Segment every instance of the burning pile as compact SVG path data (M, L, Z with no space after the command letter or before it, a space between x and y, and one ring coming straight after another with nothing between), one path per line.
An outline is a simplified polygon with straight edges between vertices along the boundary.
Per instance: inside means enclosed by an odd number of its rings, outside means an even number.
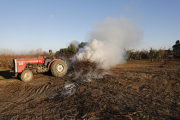
M93 78L97 79L101 79L103 78L103 74L102 76L104 70L102 69L97 68L97 63L94 62L94 61L87 59L84 58L83 60L78 60L78 59L74 62L72 64L73 68L74 66L75 73L75 77L72 79L79 80L85 82L91 82L92 77Z
M72 67L73 65L75 69L75 71L81 71L82 70L83 71L82 75L87 74L88 73L90 69L94 71L97 69L97 64L93 61L89 59L83 58L85 59L79 60L77 59L76 61L72 63Z

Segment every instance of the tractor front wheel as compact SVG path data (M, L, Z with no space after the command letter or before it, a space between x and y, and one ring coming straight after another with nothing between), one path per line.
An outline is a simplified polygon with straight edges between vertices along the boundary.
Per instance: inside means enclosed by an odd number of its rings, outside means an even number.
M25 82L28 82L32 80L33 78L33 73L29 70L24 70L21 74L21 80Z
M61 60L57 60L53 62L51 66L51 71L52 75L56 77L60 77L64 76L67 72L67 68L68 69L66 62L65 64L65 61Z

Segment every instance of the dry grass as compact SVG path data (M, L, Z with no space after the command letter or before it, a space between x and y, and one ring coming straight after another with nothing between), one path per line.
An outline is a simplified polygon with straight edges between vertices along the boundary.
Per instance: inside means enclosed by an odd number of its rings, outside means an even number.
M0 67L7 68L12 68L13 66L13 59L18 58L27 58L35 56L33 55L6 55L2 54L4 55L0 55Z
M124 64L115 66L109 71L113 74L107 74L101 79L92 78L92 82L83 82L78 80L74 80L74 74L60 78L54 78L56 77L41 75L43 76L29 83L23 83L15 79L1 80L0 89L1 92L0 97L0 119L66 119L79 120L83 119L100 120L112 120L116 119L119 120L141 119L139 120L153 119L158 120L165 119L169 120L174 119L180 119L180 98L179 100L180 92L180 61L174 59L162 67L161 68L162 62L159 60L154 60L154 62L150 62L150 60L140 60L130 61ZM75 83L78 85L74 89L75 91L73 95L63 95L65 85L71 83ZM86 62L80 62L82 68L84 64L89 64L90 67L92 63Z

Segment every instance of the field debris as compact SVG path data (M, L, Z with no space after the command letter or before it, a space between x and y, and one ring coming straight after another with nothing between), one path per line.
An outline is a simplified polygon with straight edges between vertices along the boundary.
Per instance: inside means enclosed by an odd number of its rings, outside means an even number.
M82 68L79 72L75 72L75 77L73 79L77 80L77 79L81 81L87 82L91 82L91 79L103 79L104 77L103 76L104 74L103 73L99 73L96 71L89 70L89 72L85 74L84 75Z
M107 71L99 69L95 69L82 67L75 71L69 73L69 75L59 78L47 75L42 75L29 83L23 83L16 79L1 80L5 84L0 84L1 91L0 96L0 119L44 119L85 120L83 119L92 120L125 120L148 119L180 119L180 98L179 100L180 92L180 76L179 72L180 64L179 60L172 60L171 64L166 64L166 70L159 67L162 63L155 60L151 62L147 60L140 61L136 60L137 61L130 61L125 64L112 67L111 69Z
M95 71L97 68L97 63L96 63L93 61L89 59L83 58L85 59L80 60L76 59L75 61L70 64L73 66L74 66L76 72L77 71L83 70L82 75L85 74L86 74L90 71L89 70Z

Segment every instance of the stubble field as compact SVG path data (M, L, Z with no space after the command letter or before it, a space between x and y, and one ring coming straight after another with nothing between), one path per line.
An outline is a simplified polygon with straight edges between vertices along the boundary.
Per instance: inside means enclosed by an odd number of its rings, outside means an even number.
M84 77L75 72L69 71L63 78L58 78L45 74L34 75L35 79L28 83L25 83L15 78L7 71L0 71L0 119L10 119L14 120L25 119L51 119L74 120L114 120L114 119L121 120L135 120L142 119L146 120L151 119L159 120L164 119L168 120L180 119L180 60L174 59L169 62L168 60L163 67L161 60L155 60L154 62L150 62L150 60L139 60L129 61L124 64L114 66L110 70L100 74L96 74L96 77L93 77L94 73L91 77Z

